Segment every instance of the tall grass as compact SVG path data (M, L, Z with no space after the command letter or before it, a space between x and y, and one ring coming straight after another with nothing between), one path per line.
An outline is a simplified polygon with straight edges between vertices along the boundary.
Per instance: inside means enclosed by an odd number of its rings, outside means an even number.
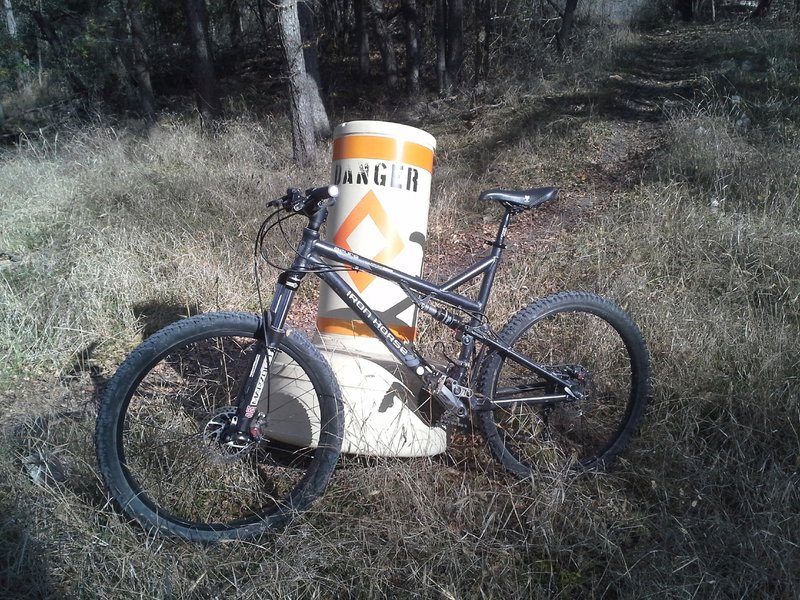
M259 125L250 120L227 123L213 138L202 135L196 125L174 120L143 136L107 127L95 127L61 138L60 147L47 140L27 140L17 154L7 154L0 168L0 193L3 197L1 249L18 259L3 271L4 284L0 289L3 335L2 366L5 378L31 371L63 369L90 346L94 355L118 358L139 331L164 324L164 320L198 310L254 308L255 300L252 278L252 238L267 201L291 183L286 165L290 162L285 136L277 125ZM315 181L326 179L321 162L316 171L294 174Z
M785 32L733 34L718 30L685 51L689 60L707 66L693 99L674 105L652 129L619 119L600 102L602 88L576 94L574 81L547 87L548 97L509 95L470 114L469 127L439 112L430 116L440 145L428 248L430 275L447 274L445 261L468 260L494 228L497 214L472 200L478 187L564 184L562 203L516 221L491 313L498 324L530 299L557 289L582 288L608 294L630 310L645 333L653 358L654 394L641 434L613 472L601 475L544 473L520 482L499 471L478 438L458 436L447 455L413 460L344 460L324 498L286 531L250 542L203 548L146 536L110 507L96 475L91 440L96 392L126 350L165 321L199 310L256 308L251 272L252 237L263 214L263 203L290 185L327 180L326 160L301 173L290 167L288 133L284 124L231 121L213 138L176 117L148 135L100 126L53 141L32 140L0 161L0 250L20 259L0 262L0 348L4 381L0 401L6 424L0 443L0 595L45 598L502 597L615 597L794 598L799 590L797 548L800 543L800 320L798 104L798 62L797 41ZM617 179L619 169L654 135L661 143L648 159Z

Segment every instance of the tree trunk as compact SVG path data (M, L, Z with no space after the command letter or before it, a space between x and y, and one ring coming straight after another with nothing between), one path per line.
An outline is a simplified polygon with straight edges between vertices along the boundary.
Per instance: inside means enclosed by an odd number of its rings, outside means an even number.
M321 89L321 85L318 56L316 46L317 43L314 26L314 16L313 9L308 0L298 0L297 5L298 17L303 47L303 53L306 71L314 80Z
M460 82L464 55L463 26L463 21L464 11L463 0L447 0L447 49L446 58L448 78L450 87Z
M393 89L397 87L397 64L395 51L390 28L384 10L383 0L370 0L371 16L371 20L376 39L381 55L384 73L389 88Z
M40 11L32 11L31 14L39 29L43 37L47 42L53 53L56 61L63 73L73 91L78 94L83 95L88 95L89 89L78 74L71 69L66 58L65 50L60 39L55 31L46 15Z
M281 42L288 70L289 78L290 117L292 129L293 149L294 160L301 166L311 163L315 157L315 127L312 107L307 81L309 80L304 63L303 48L297 9L297 0L280 0L278 7L279 25Z
M368 79L370 72L369 39L368 32L368 14L366 4L366 0L354 0L355 24L355 32L358 43L359 74L360 80Z
M348 34L351 30L350 5L353 4L353 13L356 12L356 0L329 0L319 3L325 25L324 29L333 39L337 40Z
M256 10L262 35L262 42L264 46L268 46L272 40L272 36L270 35L267 20L266 8L264 4L264 0L256 0Z
M416 0L403 0L401 5L405 24L406 52L406 73L407 87L409 94L416 95L419 91L420 85L419 78L420 64L419 33L418 16L416 4Z
M127 16L130 27L130 35L132 50L132 62L134 78L136 82L140 106L145 117L150 123L155 122L154 96L152 87L147 53L145 43L145 33L141 17L140 0L127 0L126 7Z
M570 37L574 20L574 14L579 0L567 0L562 17L559 31L556 37L558 49L562 54L570 44Z
M447 69L447 19L446 0L436 0L435 5L435 15L434 22L436 45L436 62L437 86L439 94L444 94L449 90L450 86L449 75Z
M753 19L760 18L766 15L769 9L771 4L771 0L760 0L757 6L753 11L749 17Z
M241 21L241 12L239 4L239 0L226 0L226 13L228 21L229 37L231 48L237 54L240 47L242 34Z
M4 6L6 18L7 30L10 38L17 40L17 26L12 5L11 0L4 0Z
M222 110L214 68L212 46L208 26L208 19L205 0L186 0L185 4L190 41L193 55L193 82L197 96L198 108L204 119L213 120L221 116Z
M314 120L315 134L318 139L330 136L331 132L331 127L321 94L322 85L318 58L316 36L314 26L314 16L312 8L307 0L299 0L297 4L298 18L300 28L305 69L308 77L307 81Z
M475 80L484 79L488 76L490 65L490 49L491 41L493 8L492 4L492 0L476 0L475 5L475 20L476 28L475 51Z

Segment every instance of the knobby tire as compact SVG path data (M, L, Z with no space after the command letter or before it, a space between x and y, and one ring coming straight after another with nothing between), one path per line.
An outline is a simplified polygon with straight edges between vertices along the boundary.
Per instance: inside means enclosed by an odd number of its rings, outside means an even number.
M218 442L222 428L235 411L236 394L248 374L256 349L263 337L260 318L245 313L218 313L197 316L174 323L147 339L124 362L105 388L98 410L95 439L100 472L112 496L121 509L148 530L202 543L251 537L284 526L323 493L334 470L340 451L343 433L342 393L326 360L306 338L291 332L285 337L272 360L265 401L269 409L263 440L238 453Z
M500 341L540 364L563 373L584 372L585 399L536 403L521 401L537 395L556 394L564 391L551 386L541 377L498 352L487 353L477 371L477 389L491 400L502 398L507 401L505 405L477 412L477 421L484 433L494 458L510 471L520 476L547 469L558 471L575 468L601 468L610 464L628 444L638 429L648 400L649 388L649 356L642 334L628 315L610 300L584 292L563 292L537 301L520 310L499 333Z

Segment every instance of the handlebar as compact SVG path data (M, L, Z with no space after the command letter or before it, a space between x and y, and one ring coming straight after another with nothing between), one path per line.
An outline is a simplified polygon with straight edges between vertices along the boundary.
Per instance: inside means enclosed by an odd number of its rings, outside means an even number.
M284 196L278 199L271 201L266 205L269 207L279 207L289 212L300 213L311 216L317 212L322 208L333 205L340 191L336 185L330 185L313 188L310 188L303 193L298 188L289 188Z

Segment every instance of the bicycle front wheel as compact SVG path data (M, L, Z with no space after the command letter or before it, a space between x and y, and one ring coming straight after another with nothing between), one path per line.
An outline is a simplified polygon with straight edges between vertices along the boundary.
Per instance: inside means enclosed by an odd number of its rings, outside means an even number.
M627 446L639 425L649 396L649 357L643 337L631 318L619 307L607 299L584 292L565 292L539 300L518 312L499 334L500 341L547 369L576 384L583 392L582 400L560 399L564 391L532 371L497 352L491 352L486 356L478 370L478 390L494 403L494 409L478 412L478 420L494 457L510 471L523 476L540 469L561 469L575 467L605 467Z
M194 541L208 542L251 537L282 526L323 492L335 467L341 446L343 423L340 391L328 363L307 339L290 332L272 358L259 409L268 413L262 439L240 449L223 444L222 431L236 413L236 395L247 378L263 338L260 318L252 314L220 313L193 317L173 324L150 337L129 356L106 387L98 409L95 439L100 471L111 494L120 507L146 529Z

